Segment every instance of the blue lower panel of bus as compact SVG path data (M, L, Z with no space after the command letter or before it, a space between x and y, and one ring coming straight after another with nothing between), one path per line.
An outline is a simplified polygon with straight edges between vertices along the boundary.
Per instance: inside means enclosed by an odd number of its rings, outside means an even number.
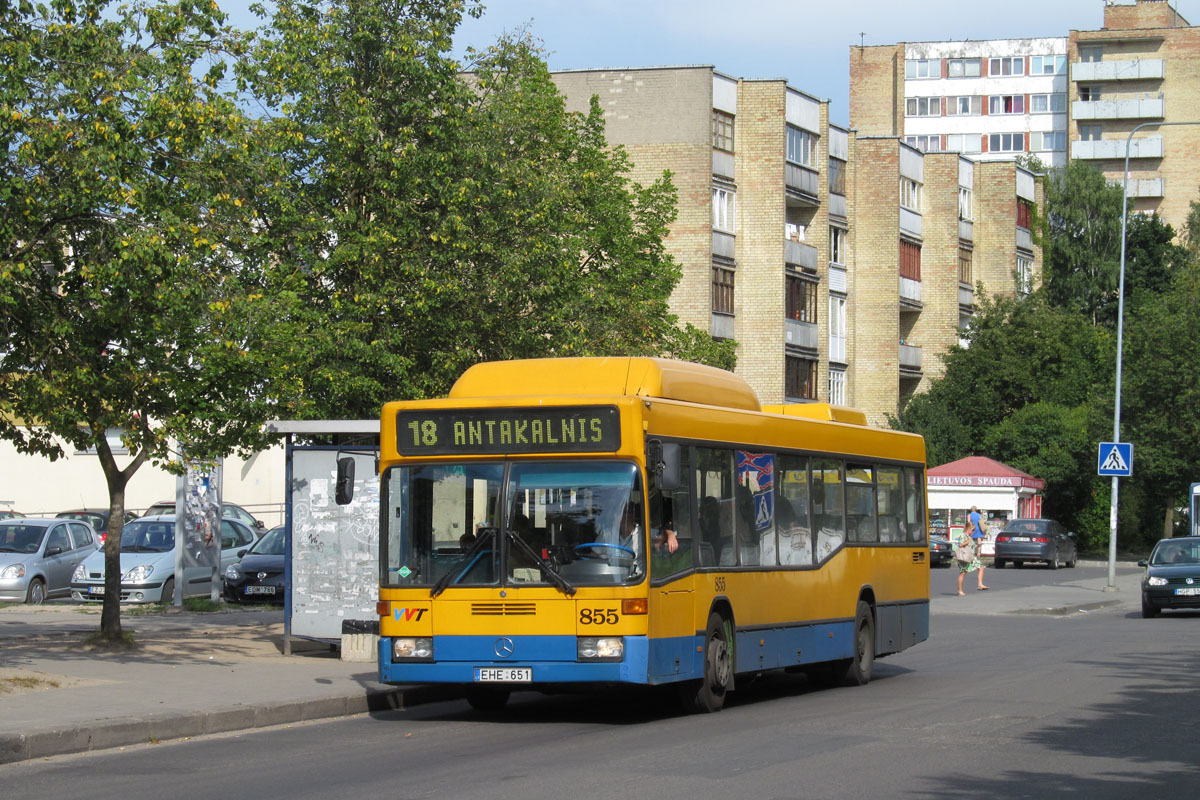
M529 667L531 684L601 682L643 684L647 682L648 640L645 636L624 636L624 658L620 661L580 661L577 654L578 641L576 636L520 636L501 637L487 636L434 636L434 660L430 662L392 661L392 638L381 637L379 652L380 681L387 683L405 684L420 683L476 683L476 669L507 669ZM498 657L497 651L510 652L506 657Z
M736 635L735 660L735 672L751 672L849 658L853 653L853 620L846 620L798 626L739 630Z

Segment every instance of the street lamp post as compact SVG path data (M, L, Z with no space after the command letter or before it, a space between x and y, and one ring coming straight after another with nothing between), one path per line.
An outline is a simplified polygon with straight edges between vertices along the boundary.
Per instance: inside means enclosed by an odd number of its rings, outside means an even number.
M1123 196L1121 220L1120 259L1115 392L1113 431L1113 442L1120 443L1120 427L1122 372L1123 318L1126 248L1129 168L1130 151L1133 136L1139 130L1146 127L1158 127L1176 125L1199 125L1200 121L1152 122L1139 123L1129 132L1126 142L1123 178ZM1106 591L1116 591L1115 572L1117 541L1118 498L1119 477L1113 475L1111 491L1108 576Z

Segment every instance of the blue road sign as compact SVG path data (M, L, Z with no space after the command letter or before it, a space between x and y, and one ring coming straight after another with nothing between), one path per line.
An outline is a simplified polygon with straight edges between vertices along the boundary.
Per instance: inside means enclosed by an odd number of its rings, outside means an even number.
M1131 443L1101 442L1098 449L1098 465L1097 472L1099 476L1106 476L1129 477L1132 473L1133 460Z

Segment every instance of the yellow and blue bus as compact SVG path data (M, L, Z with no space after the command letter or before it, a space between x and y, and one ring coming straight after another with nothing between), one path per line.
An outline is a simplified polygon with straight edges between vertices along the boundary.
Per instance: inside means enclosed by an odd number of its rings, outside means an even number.
M762 407L752 389L732 372L656 358L578 358L483 363L466 370L445 399L388 403L381 412L380 681L391 684L460 683L476 708L500 708L515 689L561 689L564 685L677 684L688 708L716 712L739 679L767 670L793 668L822 681L868 682L875 658L903 650L929 636L929 592L924 444L919 436L869 427L862 413L818 403Z

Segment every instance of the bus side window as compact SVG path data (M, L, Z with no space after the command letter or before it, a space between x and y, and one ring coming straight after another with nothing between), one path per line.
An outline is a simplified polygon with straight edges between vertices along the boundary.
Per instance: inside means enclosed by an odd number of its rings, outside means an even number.
M835 460L818 459L813 461L812 482L814 517L818 531L816 539L816 563L824 562L842 545L846 538L846 523L844 497L843 465L841 461Z
M681 488L664 492L658 485L657 476L652 473L649 500L649 519L651 546L650 555L651 578L660 578L690 570L695 566L695 554L699 552L693 530L691 489L686 478L690 476L688 468L688 448L680 447L680 473L685 479ZM656 547L655 543L666 524L671 524L676 535L677 551L670 553L665 544Z
M713 448L696 448L695 485L699 502L699 553L701 566L728 565L736 564L736 555L733 549L732 530L732 518L734 479L732 451Z
M813 564L813 544L809 505L809 475L808 458L782 455L778 459L778 472L776 506L776 518L778 529L778 563L785 565L807 566Z

